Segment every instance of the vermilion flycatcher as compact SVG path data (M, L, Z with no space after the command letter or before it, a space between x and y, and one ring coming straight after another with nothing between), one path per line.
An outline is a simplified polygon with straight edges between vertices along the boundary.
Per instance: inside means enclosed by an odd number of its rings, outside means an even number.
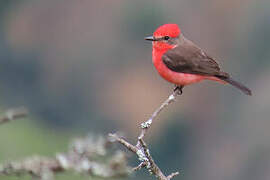
M228 73L221 71L217 62L200 48L191 41L185 38L177 24L166 24L161 26L154 32L153 36L147 37L146 36L145 40L153 41L152 56L152 60L154 65L158 72L163 78L172 83L176 85L175 90L179 89L182 94L182 87L190 84L199 82L203 80L211 80L220 82L225 84L228 83L239 89L246 94L251 95L251 90L246 87L242 84L234 80L230 77Z

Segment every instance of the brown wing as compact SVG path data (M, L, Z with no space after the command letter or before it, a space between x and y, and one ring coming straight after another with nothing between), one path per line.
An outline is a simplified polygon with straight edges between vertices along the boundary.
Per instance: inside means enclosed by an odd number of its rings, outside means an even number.
M195 74L203 75L207 76L228 77L228 73L221 72L219 66L214 59L210 57L197 46L193 43L187 39L183 39L183 43L182 41L177 47L168 51L162 56L162 59L164 63L167 67L173 71L177 72Z

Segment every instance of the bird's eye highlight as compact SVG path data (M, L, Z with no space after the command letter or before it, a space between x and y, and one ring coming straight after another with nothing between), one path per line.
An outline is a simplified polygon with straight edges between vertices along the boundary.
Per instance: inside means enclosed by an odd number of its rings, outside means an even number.
M168 36L164 36L164 40L169 40L171 38Z

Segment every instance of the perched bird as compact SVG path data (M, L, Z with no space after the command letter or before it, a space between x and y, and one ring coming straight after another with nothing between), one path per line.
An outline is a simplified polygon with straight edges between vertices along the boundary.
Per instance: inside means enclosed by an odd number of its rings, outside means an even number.
M177 89L181 93L184 86L204 80L211 80L219 82L226 84L228 83L239 89L244 93L248 95L252 95L251 90L242 84L232 79L228 73L221 71L220 67L216 61L199 47L191 41L185 38L177 24L166 24L159 27L153 34L153 36L146 37L145 40L152 41L152 60L155 67L160 75L166 80L176 85L175 92Z

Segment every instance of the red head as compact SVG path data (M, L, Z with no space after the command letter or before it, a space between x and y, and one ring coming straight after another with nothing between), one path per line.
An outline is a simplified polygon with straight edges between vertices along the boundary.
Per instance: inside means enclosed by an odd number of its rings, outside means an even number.
M156 30L151 37L146 37L145 40L148 40L153 41L153 48L159 50L167 50L173 48L175 40L174 42L174 40L178 38L181 33L181 31L177 24L164 24L156 29Z
M154 33L154 37L159 37L168 36L174 38L179 36L181 32L180 29L177 24L165 24L157 28L155 32Z

